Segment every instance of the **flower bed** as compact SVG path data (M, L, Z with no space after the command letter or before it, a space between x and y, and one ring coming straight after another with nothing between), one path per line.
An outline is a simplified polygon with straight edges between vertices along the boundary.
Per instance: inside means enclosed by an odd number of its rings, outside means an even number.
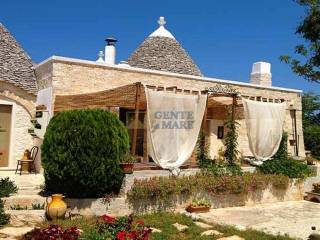
M270 185L276 189L280 189L285 190L289 186L290 180L287 176L281 175L267 175L255 173L254 174L248 173L241 176L230 176L226 175L217 177L206 174L199 173L191 176L173 177L154 177L150 179L140 180L135 180L131 190L127 192L127 197L129 201L155 199L164 200L173 195L191 195L196 192L203 191L211 195L232 194L247 194L252 191L262 190L266 189Z
M206 198L211 203L213 208L250 205L253 205L258 203L273 202L288 200L303 200L303 190L300 183L295 183L286 176L282 175L268 175L256 173L248 173L238 176L231 176L227 175L218 177L209 174L197 173L197 175L176 177L158 177L142 180L135 180L132 187L127 193L127 199L134 212L145 212L174 209L183 209L191 203L192 199L199 198Z
M139 229L143 226L151 226L149 227L144 227L144 231L150 231L149 229L154 230L144 239L159 239L174 240L178 239L191 240L195 239L202 240L215 239L215 236L201 236L202 233L207 230L200 227L189 217L185 215L170 213L163 213L148 214L133 218L133 225L139 224ZM121 222L120 218L115 218L109 215L105 215L104 217L98 219L98 225L96 218L78 218L54 221L49 223L55 225L55 230L46 222L42 223L38 229L31 232L25 236L24 240L29 240L33 232L48 232L48 229L52 233L60 229L60 232L80 232L78 239L62 238L41 238L44 239L75 240L116 240L123 239L125 235L121 229L119 228L115 228L115 222ZM222 234L220 237L227 237L236 235L247 240L254 240L258 239L271 240L294 240L288 236L272 235L250 229L242 231L230 226L222 226L211 223L206 224L212 225L212 229L214 229ZM106 234L104 230L100 231L98 226L101 222L103 226L107 224L107 228L115 229L115 232L111 236ZM177 228L172 225L178 223L189 227L185 232L180 232ZM130 236L134 237L135 235L130 235L126 232L127 240L140 240L138 237L131 239ZM124 224L120 224L120 227L126 226ZM124 220L129 219L126 216Z
M36 228L23 236L22 240L42 240L47 239L58 240L67 240L90 239L95 239L100 240L104 239L125 240L148 240L151 233L151 228L146 227L143 220L134 220L132 215L116 218L112 216L108 215L104 215L98 219L97 218L96 224L88 226L85 232L84 232L76 226L68 227L64 229L59 225L50 225L47 227L42 229L40 228Z

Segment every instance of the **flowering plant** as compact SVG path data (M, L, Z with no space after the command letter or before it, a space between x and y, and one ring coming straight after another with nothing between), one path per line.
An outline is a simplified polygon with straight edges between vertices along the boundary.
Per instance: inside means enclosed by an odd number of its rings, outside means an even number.
M209 207L210 209L211 205L211 204L208 200L204 199L194 199L190 205L193 207Z
M316 182L318 183L313 183L313 186L314 190L313 191L317 193L320 193L320 182Z
M24 234L23 240L42 240L46 239L51 240L76 240L80 237L81 231L81 230L76 227L71 227L67 229L63 230L61 226L57 225L48 225L50 226L44 229L36 228L30 232L25 235Z
M98 231L103 234L107 233L114 237L113 239L118 240L148 240L151 232L151 229L148 227L146 227L143 220L134 221L133 216L131 215L123 217L115 218L109 215L103 215L97 222Z

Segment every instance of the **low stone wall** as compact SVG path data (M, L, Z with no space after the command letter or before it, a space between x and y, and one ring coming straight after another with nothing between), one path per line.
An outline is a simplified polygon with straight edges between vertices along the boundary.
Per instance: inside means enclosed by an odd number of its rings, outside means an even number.
M206 193L197 193L193 196L174 196L166 201L160 201L150 200L146 201L138 200L132 204L128 202L125 196L114 198L111 200L110 204L106 204L102 198L98 199L65 199L72 214L91 215L95 215L99 216L106 213L117 216L133 213L138 214L163 210L167 211L182 210L189 204L190 204L193 198L207 198L211 203L213 208L220 208L238 206L252 206L257 204L278 202L285 201L298 201L303 200L304 192L303 183L298 182L294 182L285 190L281 190L270 187L265 190L252 192L247 195L237 194L215 195L213 196Z
M250 192L247 196L234 194L212 196L205 193L198 193L194 196L174 196L168 203L152 201L137 201L133 204L129 204L126 198L126 194L131 188L135 179L145 179L157 176L169 176L169 172L162 170L154 170L138 171L126 176L121 193L115 198L111 199L110 205L106 204L102 198L94 199L65 199L69 208L71 213L85 215L102 215L108 213L117 216L129 214L133 212L138 213L148 212L158 210L179 210L183 209L192 201L192 197L197 198L206 198L210 200L213 208L220 208L236 206L252 206L257 204L278 202L285 201L296 201L303 200L304 193L311 190L312 183L316 182L320 182L320 166L313 166L318 175L314 177L308 178L303 182L294 182L285 190L279 190L270 187L262 191ZM30 210L33 204L42 204L46 202L46 198L37 194L25 195L28 193L14 195L8 198L3 198L6 210L10 210L14 205L27 206ZM180 175L191 175L197 173L200 169L185 169ZM242 170L253 172L255 168L248 167ZM27 175L33 179L37 175Z
M142 201L138 200L131 205L130 206L131 211L135 213L143 213L161 210L171 211L176 210L180 210L184 209L191 203L194 198L204 198L211 202L212 205L211 208L220 208L240 206L253 206L258 204L278 202L285 201L298 201L303 200L304 194L303 183L294 182L286 189L276 189L271 186L264 190L260 190L248 193L247 195L243 194L231 194L211 195L205 192L198 192L191 196L173 196L171 199L163 201Z

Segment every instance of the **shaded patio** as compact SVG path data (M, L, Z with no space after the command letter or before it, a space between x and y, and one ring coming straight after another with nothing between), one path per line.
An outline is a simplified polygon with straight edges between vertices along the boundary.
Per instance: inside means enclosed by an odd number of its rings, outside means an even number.
M149 157L147 150L147 138L145 120L145 115L147 108L147 104L145 88L149 88L158 91L163 91L172 92L176 94L193 94L191 95L205 94L208 96L202 124L202 128L206 136L206 140L210 145L210 135L213 128L218 138L220 145L223 145L223 137L226 130L223 125L228 116L228 111L231 111L231 116L232 120L243 118L243 108L240 93L227 85L217 85L203 90L183 89L176 86L165 87L161 86L145 85L139 82L107 90L91 93L72 95L57 95L54 104L54 115L62 111L66 111L75 109L98 108L116 112L121 120L127 128L129 132L131 148L131 153L136 156L140 161L135 166L136 170L155 169L160 169ZM194 153L182 168L197 166ZM260 97L260 99L253 100L281 102L283 99L270 99ZM211 120L215 121L213 126L209 126ZM252 99L250 96L241 96L242 97Z

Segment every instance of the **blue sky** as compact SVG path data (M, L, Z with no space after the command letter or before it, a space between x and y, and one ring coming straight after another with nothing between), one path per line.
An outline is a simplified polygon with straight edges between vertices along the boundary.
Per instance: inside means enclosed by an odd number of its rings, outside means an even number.
M293 53L294 46L302 41L294 34L297 24L303 19L304 9L299 6L292 0L262 0L258 1L248 0L233 0L229 1L205 0L192 1L188 0L124 0L120 1L76 0L52 0L48 1L32 0L1 0L0 20L13 34L36 63L54 55L92 60L96 60L98 51L103 49L105 44L104 40L106 36L113 35L119 40L117 44L117 61L125 60L146 37L158 27L157 20L160 16L165 16L167 22L166 27L176 38L189 53L200 68L205 76L247 82L250 74L252 63L258 61L266 61L272 63L273 85L277 86L300 89L320 93L320 85L308 82L292 73L289 66L279 61L280 55Z

